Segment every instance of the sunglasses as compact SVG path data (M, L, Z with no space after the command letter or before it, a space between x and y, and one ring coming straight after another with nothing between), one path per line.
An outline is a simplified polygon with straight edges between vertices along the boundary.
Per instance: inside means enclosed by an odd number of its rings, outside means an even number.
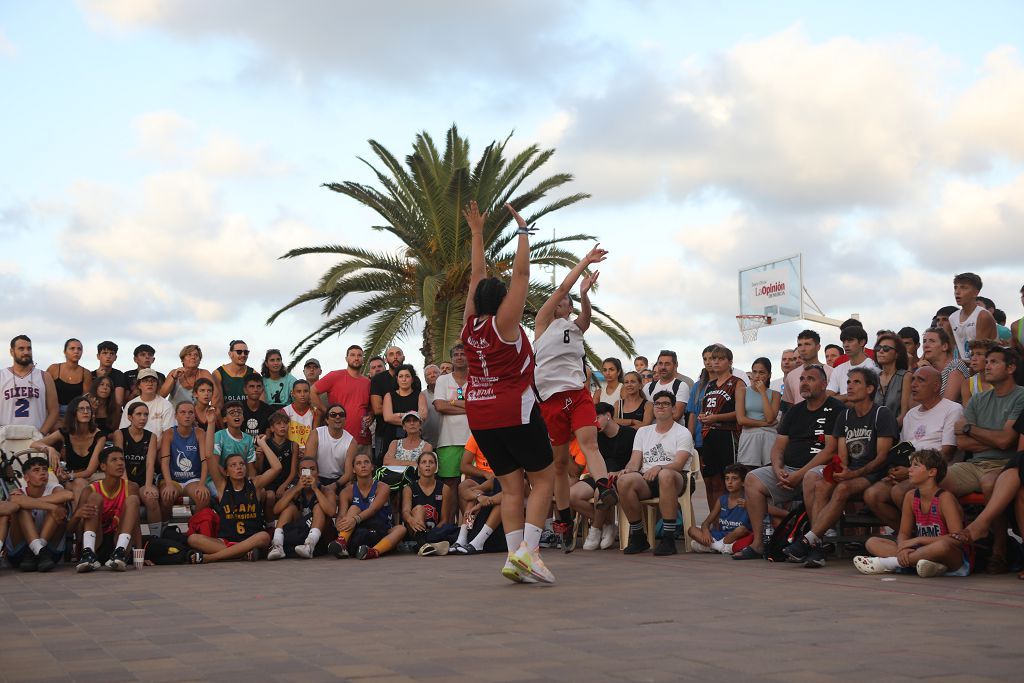
M874 348L875 353L882 352L891 352L896 350L895 346L887 345L879 345Z
M250 351L246 349L247 350L235 350L232 352L239 355L248 356L250 353Z
M328 413L328 417L333 418L344 418L346 414L339 412L334 411L336 412L330 412Z

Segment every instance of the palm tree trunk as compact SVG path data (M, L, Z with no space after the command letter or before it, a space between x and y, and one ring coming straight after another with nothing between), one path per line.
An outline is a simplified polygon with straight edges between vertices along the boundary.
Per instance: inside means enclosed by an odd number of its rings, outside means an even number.
M429 318L425 320L423 331L423 345L420 350L424 358L424 366L432 364L436 362L435 355L435 351L433 341L433 323Z

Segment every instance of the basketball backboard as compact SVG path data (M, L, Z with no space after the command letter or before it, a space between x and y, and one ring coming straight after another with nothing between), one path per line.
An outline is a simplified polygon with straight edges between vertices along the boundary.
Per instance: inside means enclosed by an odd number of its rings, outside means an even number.
M792 256L739 269L739 315L761 315L770 317L764 324L774 325L796 321L804 317L803 302L803 291L802 254Z

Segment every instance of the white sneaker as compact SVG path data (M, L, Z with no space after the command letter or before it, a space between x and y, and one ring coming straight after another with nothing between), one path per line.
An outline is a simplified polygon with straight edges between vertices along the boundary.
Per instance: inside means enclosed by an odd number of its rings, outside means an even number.
M279 560L285 558L286 554L283 545L274 544L268 553L267 558L269 560Z
M855 567L860 573L870 575L889 573L893 571L884 567L881 558L870 556L854 556L853 563Z
M716 540L711 543L710 550L717 552L722 553L724 545L721 540Z
M916 562L916 571L919 577L928 578L945 575L949 569L943 564L923 559Z
M602 530L591 526L583 545L583 550L596 550L600 547L602 539Z
M600 549L608 549L614 546L618 538L618 534L617 525L611 522L605 524L602 530L600 545Z
M713 552L712 548L696 541L691 539L690 543L691 551L699 553L709 553Z
M539 582L528 573L521 571L516 565L512 563L511 555L509 555L504 566L502 567L501 572L502 576L513 582L520 583L537 583Z
M721 553L727 555L733 555L733 543L727 544L723 543L720 550Z
M294 549L295 553L300 557L305 559L309 559L313 558L315 546L307 542L303 544L295 546Z
M525 542L522 542L516 553L509 558L512 564L522 572L541 582L552 584L556 581L554 576L546 566L540 557L539 552L530 551Z

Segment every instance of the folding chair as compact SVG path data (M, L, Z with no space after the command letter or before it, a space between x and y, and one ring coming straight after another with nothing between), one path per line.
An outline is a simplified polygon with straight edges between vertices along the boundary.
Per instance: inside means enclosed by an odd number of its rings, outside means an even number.
M694 523L695 515L692 502L692 495L700 476L700 465L698 453L693 452L689 461L690 469L684 476L684 488L678 499L678 503L683 514L683 530L685 542L685 527ZM655 533L660 497L656 497L640 501L648 541L652 547L656 544ZM628 544L628 535L629 523L620 505L618 511L620 550L624 549ZM683 542L683 552L690 552L689 543Z

